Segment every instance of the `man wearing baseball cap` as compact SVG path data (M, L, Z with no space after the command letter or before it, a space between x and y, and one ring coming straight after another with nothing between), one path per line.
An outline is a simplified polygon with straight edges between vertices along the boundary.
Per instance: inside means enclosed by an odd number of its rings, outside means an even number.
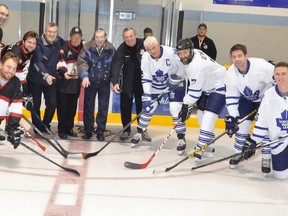
M73 132L74 123L74 119L77 109L77 103L80 91L80 80L78 76L77 64L76 63L78 55L83 46L82 39L82 30L78 27L73 27L70 32L70 40L65 42L60 52L59 60L57 66L58 77L57 86L57 104L58 126L58 131L60 139L67 139L67 135L76 138L77 134Z

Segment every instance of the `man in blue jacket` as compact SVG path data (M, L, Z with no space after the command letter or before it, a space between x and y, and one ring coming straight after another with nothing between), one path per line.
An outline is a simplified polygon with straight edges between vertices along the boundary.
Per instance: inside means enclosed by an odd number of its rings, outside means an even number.
M97 127L96 132L96 136L99 141L105 141L104 132L106 128L107 118L108 113L110 92L111 70L112 61L114 56L115 50L114 46L107 39L106 32L102 28L98 28L95 32L93 37L90 41L86 43L79 53L77 62L78 72L82 81L82 85L85 89L84 98L84 126L85 134L81 137L86 140L91 138L94 127L94 118L95 98L98 93L98 110L96 120Z
M36 48L32 57L27 77L27 81L28 89L32 95L33 99L32 121L35 126L41 131L45 132L45 129L37 119L35 115L40 116L40 110L42 94L43 92L46 105L43 121L46 126L50 129L50 124L54 115L57 104L56 82L57 72L57 66L60 50L64 42L62 38L58 36L58 26L54 23L48 23L45 27L44 34L38 39Z

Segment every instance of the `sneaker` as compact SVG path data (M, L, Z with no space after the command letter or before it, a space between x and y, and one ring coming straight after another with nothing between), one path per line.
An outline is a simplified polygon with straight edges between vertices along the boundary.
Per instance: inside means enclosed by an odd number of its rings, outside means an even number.
M132 144L131 145L132 148L136 147L142 139L142 134L140 133L136 133L131 140Z
M142 131L142 137L143 141L150 142L152 141L151 137L148 135L147 130L146 131Z
M123 132L120 137L120 140L124 141L130 138L131 136L131 132Z
M230 159L229 164L230 164L230 168L232 169L236 168L241 161L243 161L242 156L242 154L240 154L234 157L235 158Z
M177 144L177 148L176 148L179 155L181 155L185 152L186 146L186 140L184 139L179 139Z
M271 171L271 159L263 159L262 157L261 169L264 174L270 173Z
M202 159L202 156L204 152L204 150L199 150L201 149L196 147L195 146L194 151L196 151L198 152L194 154L194 158L195 162L197 162Z

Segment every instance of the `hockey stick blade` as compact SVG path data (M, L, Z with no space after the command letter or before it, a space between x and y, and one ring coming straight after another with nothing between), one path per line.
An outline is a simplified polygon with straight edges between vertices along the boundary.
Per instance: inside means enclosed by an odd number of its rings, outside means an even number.
M124 165L126 168L135 169L145 169L148 165L149 163L140 164L136 163L134 163L126 161L124 164Z
M83 157L83 153L70 153L67 155L67 159L85 159Z
M70 168L62 166L54 161L47 157L35 150L30 147L24 143L22 142L20 142L21 145L34 153L41 157L57 166L66 171L74 174L78 176L80 176L80 174L77 170Z
M135 163L129 162L125 162L124 165L126 168L137 169L145 169L151 162L158 153L160 151L167 141L171 136L176 128L181 122L181 117L169 133L164 139L161 143L156 150L148 160L148 161L142 164Z
M62 146L55 137L49 129L47 129L52 135L53 140L55 141L56 145L40 131L26 116L22 115L23 119L35 130L36 130L39 135L45 140L61 155L65 158L76 159L82 158L83 160L83 154L85 154L86 153L78 152L69 152L62 147Z

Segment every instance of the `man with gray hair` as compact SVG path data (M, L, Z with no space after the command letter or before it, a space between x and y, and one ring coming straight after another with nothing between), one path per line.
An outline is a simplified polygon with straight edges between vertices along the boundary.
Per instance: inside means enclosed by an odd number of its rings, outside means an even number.
M58 36L58 28L57 24L53 23L48 23L45 27L44 34L38 39L36 48L33 55L29 68L29 72L27 76L27 80L28 90L32 95L34 104L32 110L32 121L35 126L44 133L46 131L41 122L39 122L41 101L42 99L42 92L44 95L45 103L46 107L43 120L44 124L50 129L50 124L54 115L57 104L56 82L57 72L57 65L60 53L60 50L64 42L62 38Z
M183 78L184 65L181 62L176 52L176 50L171 47L160 45L155 36L148 36L144 42L144 46L147 52L143 54L141 63L142 75L142 84L144 92L142 96L142 106L145 111L140 116L137 132L132 139L132 147L135 147L142 139L142 131L146 130L154 112L159 104L158 101L151 104L152 101L165 91L169 85L169 83L177 73L181 73ZM186 128L184 122L179 122L178 114L181 109L183 98L185 94L186 85L184 81L182 81L175 90L169 93L169 100L170 112L173 118L174 125L177 124L176 131L178 139L177 150L180 156L184 153L186 146L185 138Z

